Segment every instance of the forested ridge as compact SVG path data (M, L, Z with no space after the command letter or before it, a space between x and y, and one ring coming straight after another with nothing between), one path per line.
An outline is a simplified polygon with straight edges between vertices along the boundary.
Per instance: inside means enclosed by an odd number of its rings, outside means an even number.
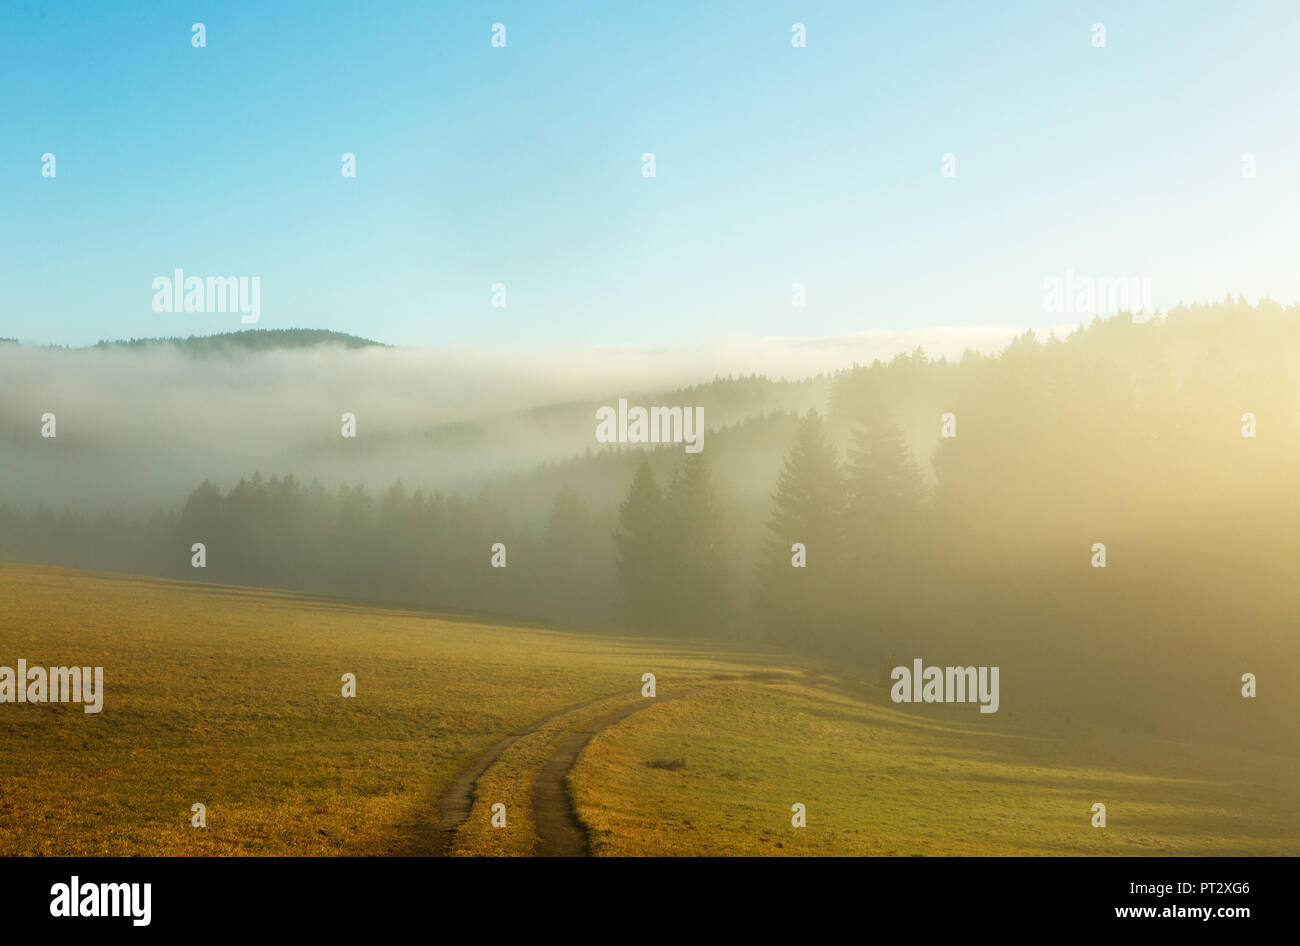
M1300 353L1300 309L1227 300L1139 322L1126 315L1098 320L1063 339L1039 340L1027 333L998 355L934 361L919 351L816 379L825 403L806 413L766 408L767 378L727 379L665 396L662 403L705 403L725 397L752 416L708 435L704 452L614 445L487 483L475 495L408 490L399 480L369 485L302 483L289 471L197 486L184 506L140 519L0 507L0 554L7 560L286 588L374 600L626 628L631 632L765 640L879 684L892 665L911 662L1001 666L1004 713L1149 726L1169 735L1233 738L1295 752L1297 697L1300 531L1300 406L1295 369ZM1244 701L1238 692L1244 671L1260 676L1260 699ZM206 544L206 568L190 567L194 542ZM507 568L490 567L495 542L506 547ZM1095 544L1105 544L1106 568L1095 567ZM795 544L802 545L805 567L792 567ZM939 436L947 413L956 436Z
M148 337L113 340L101 340L87 348L99 350L112 349L142 350L164 348L171 348L189 355L206 355L310 348L319 345L335 345L350 349L378 346L382 347L381 343L349 334L329 330L292 328L288 329L248 329L203 336ZM15 338L0 338L0 343L22 344ZM48 345L47 348L66 348L70 346Z

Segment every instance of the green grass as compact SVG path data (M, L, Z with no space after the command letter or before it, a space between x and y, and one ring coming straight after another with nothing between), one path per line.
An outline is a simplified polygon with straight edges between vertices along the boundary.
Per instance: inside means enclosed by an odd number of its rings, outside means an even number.
M440 796L458 772L498 741L560 711L581 705L515 742L481 777L471 817L454 840L457 854L528 854L534 845L529 798L535 775L567 732L639 697L643 672L656 673L660 699L595 737L574 770L571 788L601 854L1300 854L1296 759L1086 728L1021 733L968 707L901 712L874 690L850 695L768 653L693 642L641 639L508 625L255 590L10 565L0 568L0 665L103 665L106 691L103 713L89 716L76 705L0 705L0 854L393 854L425 852ZM497 800L507 803L508 829L489 829L487 808ZM207 805L209 828L190 828L190 805ZM1092 803L1108 805L1109 827L1090 827ZM358 677L357 699L339 695L344 671ZM807 805L807 828L790 827L790 807Z
M457 833L452 852L459 856L529 856L536 842L531 806L531 795L536 775L571 728L591 721L627 702L630 695L624 694L564 714L513 742L477 781L472 813ZM505 804L508 823L504 829L491 827L491 807L497 803Z
M356 607L280 593L10 565L0 569L0 665L104 665L106 697L102 714L86 715L77 705L0 705L0 854L362 854L419 852L422 832L436 817L436 800L457 772L503 736L560 709L612 694L638 694L642 672L703 673L731 664L691 645L644 641L474 622L419 613ZM199 831L188 824L193 802L208 806L209 827ZM357 674L358 696L341 698L342 673Z
M1300 853L1300 808L1295 791L1300 760L1210 746L1187 746L1119 732L1082 728L1048 734L1013 733L973 711L966 722L948 706L935 719L899 711L891 705L867 705L829 690L796 684L756 686L751 683L704 691L634 716L597 736L577 765L571 783L582 819L593 829L597 854L1052 855L1270 855ZM1091 807L1096 801L1107 805L1107 828L1091 827ZM806 805L806 828L791 826L794 803Z

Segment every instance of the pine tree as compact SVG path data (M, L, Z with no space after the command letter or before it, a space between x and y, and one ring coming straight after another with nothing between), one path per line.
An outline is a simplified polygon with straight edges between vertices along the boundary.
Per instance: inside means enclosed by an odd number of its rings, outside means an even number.
M593 533L592 516L585 502L572 487L564 486L557 494L542 537L543 556L538 570L544 585L540 597L554 613L572 613L573 608L593 597L592 583L595 571L594 555L599 554L595 547L597 538Z
M847 532L851 550L846 587L858 624L852 649L860 654L869 648L891 650L908 638L908 620L915 621L920 560L926 548L921 516L927 488L920 469L913 459L900 430L884 412L878 412L854 432L849 451Z
M902 433L892 421L883 415L855 429L848 453L849 461L847 470L850 535L854 543L886 541L898 538L900 531L912 525L926 496L926 486L920 469L913 459Z
M755 600L765 634L775 640L803 645L811 639L832 637L839 629L840 576L844 573L846 550L843 522L846 505L844 474L834 445L829 441L821 415L813 409L803 419L779 477L769 527L771 535L759 566L759 584ZM803 545L803 566L796 567L794 545Z
M614 537L618 553L617 573L625 613L631 624L643 627L654 626L663 620L667 612L666 562L669 552L666 541L665 496L649 463L642 462L635 474L627 495L619 510L619 527Z
M675 473L667 493L666 581L665 599L668 603L671 628L720 637L726 630L732 614L732 571L726 539L726 525L723 504L714 480L711 463L705 453L689 454Z

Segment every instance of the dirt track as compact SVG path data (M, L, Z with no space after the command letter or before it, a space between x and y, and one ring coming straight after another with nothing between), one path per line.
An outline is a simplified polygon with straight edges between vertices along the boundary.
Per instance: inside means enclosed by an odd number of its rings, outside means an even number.
M604 697L587 703L573 705L542 718L528 728L509 735L483 753L467 768L459 773L438 801L439 824L433 848L429 853L436 856L450 855L456 832L468 818L472 809L476 784L485 771L512 745L518 740L537 731L550 722L565 715L602 702L609 697Z
M538 771L532 790L530 802L537 840L533 855L547 857L580 857L590 854L588 835L574 809L568 790L568 776L580 753L597 733L614 725L632 714L667 698L663 697L649 698L639 697L610 713L578 725L566 734L557 748ZM528 728L512 734L496 743L459 774L441 796L438 803L439 821L430 854L444 856L451 854L456 833L471 814L478 780L516 741L537 731L558 718L607 702L611 697L607 696L587 703L574 705L546 716Z
M533 855L543 857L580 857L590 854L587 834L574 809L567 787L568 775L579 754L596 734L638 711L654 703L656 699L642 698L570 732L541 770L534 783L531 799L532 813L537 840Z

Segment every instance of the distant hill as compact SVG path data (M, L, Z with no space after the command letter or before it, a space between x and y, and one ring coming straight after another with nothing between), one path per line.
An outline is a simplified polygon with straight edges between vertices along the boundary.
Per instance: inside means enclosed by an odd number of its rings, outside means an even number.
M204 336L132 339L128 340L101 340L91 347L97 349L124 348L149 348L169 345L196 355L241 351L264 351L307 348L324 344L339 345L345 348L386 347L375 341L344 333L315 329L279 329L267 330L255 329Z

